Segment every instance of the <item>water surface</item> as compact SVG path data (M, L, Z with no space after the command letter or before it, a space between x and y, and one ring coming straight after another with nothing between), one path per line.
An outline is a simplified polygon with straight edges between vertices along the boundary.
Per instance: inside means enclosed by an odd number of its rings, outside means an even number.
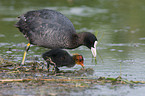
M145 81L145 59L144 61L145 55L144 51L145 49L145 26L144 28L145 22L145 1L127 0L79 0L46 0L9 0L9 2L6 0L1 0L0 3L0 56L5 57L11 56L10 60L17 62L20 62L23 54L24 48L28 41L24 38L23 34L19 32L17 28L14 27L14 24L18 21L17 17L26 12L32 10L47 8L45 9L51 9L59 11L70 19L74 25L77 32L81 32L86 31L94 33L97 37L101 41L97 47L98 54L96 63L94 59L93 60L90 50L83 46L72 50L67 50L71 53L79 53L83 55L85 59L85 64L86 68L92 68L96 71L92 76L113 77L115 78L121 75L122 78L130 80L139 81ZM107 85L105 86L98 85L97 88L99 89L89 89L79 93L83 95L85 94L90 95L103 95L107 96L118 95L118 93L121 95L136 96L136 93L140 96L144 93L145 87L143 86L138 86L131 88L128 86L119 86L114 89L109 88ZM41 54L49 49L33 46L32 46L27 56L27 62L31 61L30 57L39 57L39 60L42 61ZM74 69L79 69L81 66L75 66ZM69 93L73 95L79 94L74 92ZM67 68L62 68L62 70L67 70Z

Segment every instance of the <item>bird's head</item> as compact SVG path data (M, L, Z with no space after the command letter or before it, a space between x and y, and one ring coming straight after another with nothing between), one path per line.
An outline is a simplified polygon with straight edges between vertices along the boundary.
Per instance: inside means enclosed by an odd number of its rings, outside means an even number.
M96 52L96 46L98 42L98 41L95 35L89 32L85 32L86 34L84 40L84 45L88 47L91 51L94 57L96 57L97 53Z
M75 53L77 54L73 54L73 58L76 64L83 66L81 67L84 68L84 63L83 65L84 61L83 56L79 54Z

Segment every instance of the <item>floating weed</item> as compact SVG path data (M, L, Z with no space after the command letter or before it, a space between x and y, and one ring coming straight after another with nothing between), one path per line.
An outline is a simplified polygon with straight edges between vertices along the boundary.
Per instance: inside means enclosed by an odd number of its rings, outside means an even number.
M1 56L0 59L0 64L3 64L5 61Z
M7 64L9 66L15 64L17 64L11 61L7 60L6 60L0 56L0 67L2 65L7 67Z
M104 32L103 32L101 37L98 41L97 47L99 45L104 36ZM96 37L97 37L99 32L97 31L94 32Z
M145 84L145 81L132 81L126 80L122 78L121 79L121 75L118 77L117 78L103 77L92 76L94 72L95 71L91 68L82 69L78 70L70 71L61 71L55 75L53 74L49 74L47 70L42 68L41 66L45 64L36 62L31 62L27 64L24 66L18 66L20 65L13 62L10 62L2 58L0 59L3 64L0 64L0 75L2 75L0 80L1 84L8 83L16 82L23 83L27 84L27 83L32 86L36 86L43 85L47 84L52 86L56 86L56 85L60 87L70 87L89 88L97 84L98 85L104 85L107 83L109 83L113 85L120 84L127 84L131 85L138 84ZM16 68L19 67L24 67L24 69L26 68L27 70L23 70Z
M112 85L121 84L127 84L131 85L136 84L145 84L145 81L130 81L118 78L112 78L98 77L100 78L96 77L69 77L59 76L55 76L52 78L48 77L40 78L36 77L38 78L24 79L0 79L0 82L20 82L29 83L27 82L35 83L39 83L40 85L45 84L56 84L60 86L75 87L88 87L86 88L93 86L94 84L105 85L107 83L111 83Z
M99 39L97 44L96 47L99 45L104 36L104 32L103 31L101 38ZM98 52L96 48L96 52L97 54L101 59L103 63L103 58L101 56ZM99 31L95 30L97 31L94 32L96 37L98 36ZM93 56L92 58L92 63L93 61L94 60L95 60L95 64L97 64L97 60L95 56L95 59L93 59Z
M100 31L95 30L97 31L94 32L96 37L97 37L97 36L99 32Z

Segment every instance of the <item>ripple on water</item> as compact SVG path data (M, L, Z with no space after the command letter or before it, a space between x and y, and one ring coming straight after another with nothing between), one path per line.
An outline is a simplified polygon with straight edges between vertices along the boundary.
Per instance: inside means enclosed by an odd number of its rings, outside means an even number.
M12 21L16 21L18 19L16 18L2 18L1 21L9 21L7 22Z

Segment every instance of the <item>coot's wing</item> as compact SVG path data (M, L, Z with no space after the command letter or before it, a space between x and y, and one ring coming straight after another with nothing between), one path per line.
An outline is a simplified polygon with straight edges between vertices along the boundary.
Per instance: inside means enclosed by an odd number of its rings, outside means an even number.
M49 48L69 48L69 43L71 42L72 34L76 34L75 29L73 25L69 19L60 13L53 10L43 9L44 10L30 11L25 14L21 16L19 21L16 25L23 34L26 35L26 36L31 44L32 44Z

